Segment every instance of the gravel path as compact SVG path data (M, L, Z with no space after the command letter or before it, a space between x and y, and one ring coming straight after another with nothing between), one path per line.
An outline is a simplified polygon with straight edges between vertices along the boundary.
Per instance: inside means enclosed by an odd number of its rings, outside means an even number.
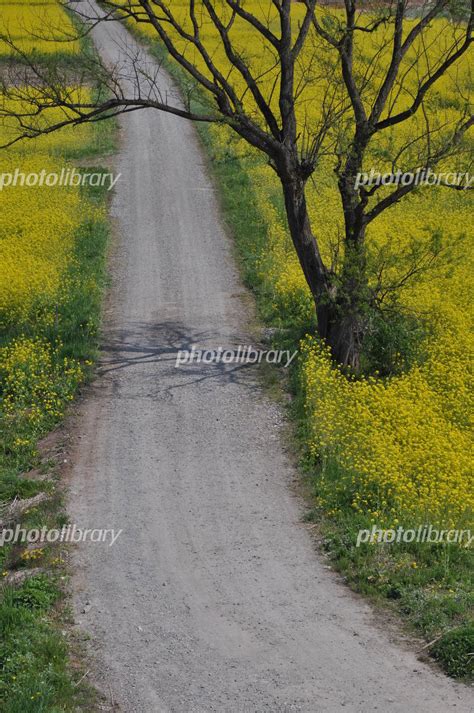
M115 546L91 543L78 546L74 556L76 620L91 635L101 683L127 713L198 713L378 711L385 713L469 711L469 691L417 661L415 655L395 644L374 620L369 607L351 594L315 554L310 535L301 523L301 505L292 492L293 466L282 445L280 412L261 392L255 367L189 365L175 368L176 351L194 344L211 347L248 344L249 299L242 287L193 125L149 109L124 116L121 122L123 143L116 169L122 173L113 204L118 236L112 265L113 283L106 313L99 376L80 410L74 436L69 514L78 527L124 528ZM108 23L95 31L94 40L106 60L115 60L120 52L115 40L125 38L125 30Z

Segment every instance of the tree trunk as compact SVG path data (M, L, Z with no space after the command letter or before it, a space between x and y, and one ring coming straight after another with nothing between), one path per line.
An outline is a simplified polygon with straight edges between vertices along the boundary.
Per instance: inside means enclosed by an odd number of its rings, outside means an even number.
M355 255L346 253L345 264L339 285L336 285L334 278L324 264L315 238L312 233L305 196L305 183L303 179L286 174L281 180L284 194L286 211L291 237L301 266L315 303L318 334L329 345L334 360L339 364L357 369L360 360L361 335L363 320L363 290L360 285L364 283L365 275L362 253Z

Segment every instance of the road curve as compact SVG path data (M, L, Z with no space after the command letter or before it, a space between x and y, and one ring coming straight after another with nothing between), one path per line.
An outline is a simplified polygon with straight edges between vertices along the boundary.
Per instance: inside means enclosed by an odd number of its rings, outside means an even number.
M375 622L370 608L346 589L316 555L309 534L301 524L301 505L290 489L295 470L281 443L279 409L261 393L255 367L190 365L175 369L176 351L192 346L215 348L248 343L249 299L241 284L194 127L180 119L148 109L121 118L122 146L116 169L122 173L112 206L118 233L112 261L113 282L106 310L99 375L80 409L72 439L72 467L69 506L72 521L80 527L124 529L115 546L88 543L76 547L74 558L75 609L78 626L91 633L97 678L126 713L360 712L406 713L410 711L436 713L472 711L469 691L418 661L415 655L396 644ZM133 44L124 29L109 23L97 28L93 37L105 61L128 61L119 46Z

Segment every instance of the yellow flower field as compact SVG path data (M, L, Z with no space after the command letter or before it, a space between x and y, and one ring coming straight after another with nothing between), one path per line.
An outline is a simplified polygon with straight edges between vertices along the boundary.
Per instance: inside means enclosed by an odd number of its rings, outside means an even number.
M56 422L82 377L82 368L76 360L61 356L58 315L71 298L74 288L72 276L76 261L76 237L80 224L103 217L103 210L96 207L77 188L68 186L21 186L21 177L34 173L58 174L74 165L64 156L69 152L90 146L94 138L94 128L86 126L43 136L35 141L20 142L0 152L0 244L1 250L0 273L0 382L2 393L0 416L2 423L2 448L5 455L31 452L37 437ZM35 27L61 25L66 32L72 28L68 17L58 3L26 2L2 4L2 31L7 24L24 52L34 49L43 54L58 50L56 44L32 37ZM5 144L15 136L15 127L11 120L0 119L0 144ZM79 44L60 44L60 51L78 52ZM9 185L14 174L17 173L17 186ZM6 45L0 41L0 55L6 51ZM11 100L1 97L1 108Z
M56 0L6 0L1 4L0 23L0 57L11 54L11 49L5 38L12 40L17 48L26 54L36 53L45 54L61 53L72 55L77 54L81 48L78 41L70 38L74 38L74 28L71 20Z
M43 186L26 187L19 185L21 178L14 187L6 185L0 191L0 235L2 247L2 262L0 266L0 329L33 321L37 329L40 323L51 323L59 302L67 293L67 285L64 279L70 265L74 246L74 235L78 225L78 216L82 214L86 220L92 211L75 187L57 186L53 189ZM49 135L27 145L22 142L1 153L0 174L25 175L42 172L60 174L61 170L70 165L56 154L70 145L80 145L90 139L90 128ZM0 144L11 134L6 126L0 122Z
M0 349L0 381L3 393L4 448L22 453L33 446L36 438L44 429L45 425L54 423L61 415L63 406L71 397L81 377L81 367L75 361L61 358L61 345L56 335L58 315L71 298L74 288L72 273L75 266L76 235L81 223L98 219L104 214L96 207L76 187L64 186L47 187L43 186L25 187L19 183L15 186L5 185L0 192L0 241L2 257L0 264L0 328L5 346ZM92 128L86 127L49 135L28 144L20 143L1 153L0 174L54 173L59 174L73 164L60 156L70 146L78 147L90 143ZM11 127L0 124L0 143L11 135ZM17 441L18 431L28 432L28 436ZM9 341L9 335L15 335L13 341Z

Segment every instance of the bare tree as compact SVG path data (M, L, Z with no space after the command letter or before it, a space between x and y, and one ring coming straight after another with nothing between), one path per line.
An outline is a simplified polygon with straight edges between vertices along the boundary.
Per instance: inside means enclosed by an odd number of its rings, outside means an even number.
M107 67L91 57L84 59L77 85L87 84L91 75L97 84L93 99L83 100L60 69L42 65L18 49L13 38L4 33L3 40L9 44L13 59L3 81L3 101L0 115L16 121L16 129L9 144L69 125L106 119L118 114L150 107L195 121L223 123L265 155L280 180L292 242L315 304L318 333L330 346L334 359L342 365L358 366L369 310L431 260L430 254L391 287L370 279L367 263L367 228L375 219L418 187L415 183L386 187L361 185L358 179L374 149L396 128L408 124L413 134L391 151L392 170L431 169L450 156L461 156L466 149L466 134L474 122L464 84L456 85L456 68L472 42L474 9L462 0L379 0L342 0L336 12L314 0L300 0L299 11L291 0L262 0L257 13L243 0L193 0L178 4L168 0L102 0L99 11L93 3L64 1L86 23L82 36L102 22L146 24L187 77L191 88L181 98L165 95L160 87L160 68L135 55L126 67ZM344 219L342 257L337 266L323 261L320 242L313 232L307 206L307 185L322 158L332 156ZM447 78L458 91L455 115L443 125L436 121L436 105L432 99L439 84ZM266 61L255 63L250 47L242 46L236 26L249 30ZM304 109L316 84L321 98L317 121ZM62 108L62 120L47 120L52 107ZM374 39L369 58L362 52L368 36ZM12 99L21 104L25 109L12 109ZM433 25L438 18L446 18L439 26Z

